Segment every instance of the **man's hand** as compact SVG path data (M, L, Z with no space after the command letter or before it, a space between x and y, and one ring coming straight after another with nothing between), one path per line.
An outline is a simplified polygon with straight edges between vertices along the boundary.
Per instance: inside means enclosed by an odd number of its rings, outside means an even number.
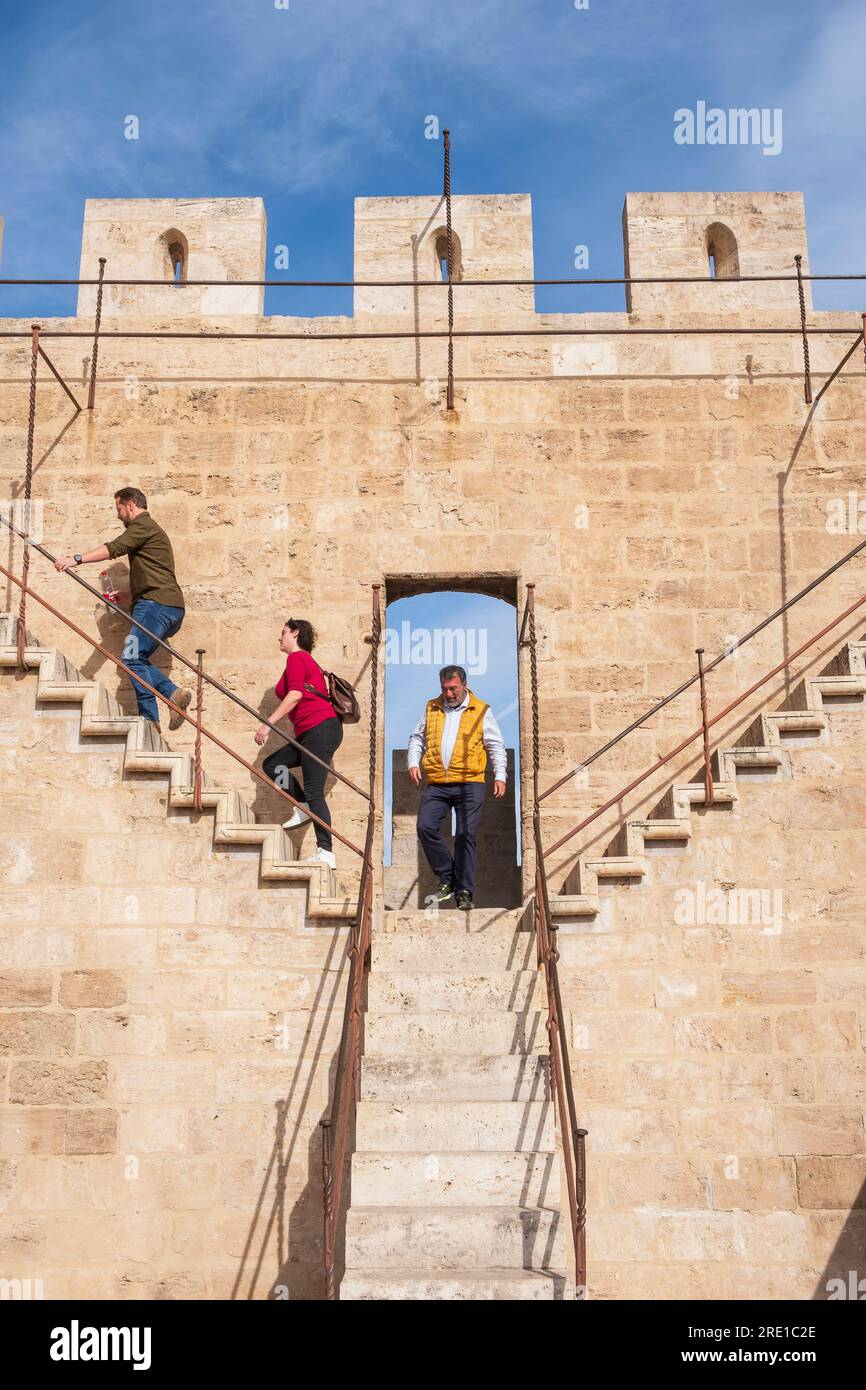
M271 732L270 726L262 724L254 735L254 739L258 746L262 746L265 744Z
M62 572L70 568L76 567L74 557L70 556L56 558L55 567L58 572Z
M506 787L506 781L495 780L493 794L495 799L500 799L505 795Z
M415 766L408 769L408 774L412 782L416 787L420 785L421 779L421 770L419 766Z

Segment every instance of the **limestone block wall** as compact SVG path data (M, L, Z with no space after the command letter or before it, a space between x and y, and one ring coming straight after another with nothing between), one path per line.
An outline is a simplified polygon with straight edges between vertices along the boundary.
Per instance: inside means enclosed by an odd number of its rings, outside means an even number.
M619 313L533 314L530 294L454 286L457 328L539 326L547 335L456 338L454 413L444 410L445 340L363 336L444 327L445 290L358 299L354 318L277 318L168 285L115 300L100 345L96 409L75 415L55 380L40 366L33 486L48 547L66 553L116 535L112 491L138 483L175 544L189 611L178 644L265 714L275 706L279 628L287 616L311 618L321 633L316 656L360 685L364 720L346 733L337 766L363 786L367 777L370 584L383 582L383 598L458 579L523 597L536 584L542 787L560 777L693 671L697 645L716 653L857 543L866 473L866 387L861 348L812 411L803 402L800 340L756 330L797 326L796 287L693 286ZM307 1161L337 1027L331 934L305 933L294 889L255 890L255 856L211 854L208 830L175 817L167 830L158 787L118 787L116 761L94 788L104 747L64 761L69 722L10 706L9 721L4 807L12 918L4 938L9 970L33 972L3 1014L16 1013L3 1105L41 1130L16 1156L13 1254L82 1271L81 1249L95 1251L89 1290L108 1296L118 1266L125 1287L150 1290L160 1260L173 1289L200 1297L234 1282L253 1218L247 1204L272 1155L275 1098L304 1094L304 1131L287 1169L300 1201L310 1182ZM776 938L697 938L669 929L671 882L659 875L650 895L620 894L600 930L560 938L586 976L592 1056L576 1055L584 1094L607 1112L592 1126L597 1155L611 1154L611 1177L597 1161L593 1207L609 1214L593 1235L600 1290L615 1293L626 1266L631 1296L662 1268L709 1289L707 1241L727 1241L747 1287L775 1225L753 1221L707 1195L711 1164L734 1152L747 1176L766 1160L779 1177L774 1207L787 1214L778 1286L808 1288L830 1257L851 1181L831 1209L807 1205L807 1163L859 1153L812 1152L782 1112L802 1101L778 1079L795 1071L813 1080L811 1096L847 1111L840 1131L856 1142L848 1113L859 1101L853 1023L823 1030L829 1011L853 1012L832 952L850 968L855 942L822 935L823 913L846 924L859 869L834 846L821 895L806 882L825 824L816 812L811 823L772 823L770 842L799 924ZM782 268L805 244L799 195L645 195L625 215L631 265L693 275L706 219L728 218L745 268ZM253 210L231 259L233 210L211 203L204 223L179 199L157 209L146 199L87 223L86 257L151 256L167 218L190 239L206 235L227 274L255 277L261 221ZM544 803L544 841L550 844L698 725L693 691ZM436 200L363 200L356 210L356 271L393 279L435 263ZM860 560L741 650L711 680L712 713L862 594ZM467 279L520 273L532 263L529 200L454 200ZM30 320L4 320L0 351L0 497L20 499L27 432ZM603 851L624 815L649 810L670 781L698 764L697 744L552 857L551 887L565 882L578 850ZM118 654L125 628L35 555L32 583ZM44 321L44 348L84 401L90 348L91 314L85 297L78 317ZM854 311L810 314L815 394L862 326ZM28 626L133 705L107 661L30 601ZM274 1057L271 1013L283 1010L282 977L307 971L299 1052ZM528 668L524 649L520 670L524 893L532 886ZM209 693L205 719L251 759L255 721ZM277 798L212 748L206 764L276 820ZM365 804L342 785L329 796L336 826L361 843ZM110 336L162 328L256 333L234 343ZM784 675L716 729L721 742L787 689ZM759 872L745 836L733 831L725 882ZM808 659L814 669L861 628L854 619L825 636ZM694 990L678 1014L667 1007L668 960ZM122 916L135 883L152 887L147 925ZM162 1148L149 1157L130 1114L149 1108ZM656 1209L650 1185L670 1160L679 1187ZM201 1174L174 1222L171 1192L193 1165ZM108 990L79 996L77 976L108 971ZM99 252L96 225L117 213L118 239ZM351 891L358 866L339 850L339 891ZM117 1158L141 1156L139 1186L128 1187ZM20 573L20 544L1 537L2 563ZM106 1154L78 1154L80 1142L117 1143ZM693 331L727 326L751 329L736 338ZM92 1220L94 1201L110 1200L111 1221ZM745 1140L731 1149L726 1135L740 1115ZM17 590L3 578L2 608L17 607ZM853 783L837 804L860 816ZM809 804L831 815L816 777ZM105 1125L118 1139L93 1140L89 1125ZM376 840L377 889L382 893L381 829ZM188 728L170 737L174 747L192 746ZM379 769L386 710L380 688ZM118 840L147 847L120 857ZM92 1185L78 1203L80 1168ZM223 1106L234 1112L212 1138ZM124 1009L145 1023L114 1022ZM838 502L844 524L827 527Z
M34 715L35 672L21 678L8 671L2 675L0 851L0 1266L3 1276L42 1278L45 1298L321 1298L321 1159L318 1123L326 1108L343 1011L345 927L304 925L305 886L257 884L257 852L212 848L212 817L166 812L164 778L121 778L121 741L78 738L78 712L54 705Z
M866 805L862 710L833 713L831 741L817 748L790 748L783 778L742 783L736 807L701 812L690 847L652 851L650 878L642 884L603 890L603 912L591 925L565 927L559 933L563 995L571 1029L571 1059L581 1122L588 1127L589 1263L592 1296L604 1298L729 1299L827 1299L834 1281L862 1269L866 1235L866 1143L863 1126L866 1095L866 948L862 920L862 829Z

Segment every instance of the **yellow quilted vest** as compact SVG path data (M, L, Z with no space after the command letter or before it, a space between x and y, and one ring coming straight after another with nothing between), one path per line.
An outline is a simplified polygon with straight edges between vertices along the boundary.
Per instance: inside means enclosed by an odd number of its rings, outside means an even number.
M444 767L441 755L441 744L445 721L444 703L442 695L427 702L425 750L421 764L428 781L434 783L484 782L487 757L483 742L483 721L488 705L475 697L470 689L468 705L461 715L457 736L448 769Z

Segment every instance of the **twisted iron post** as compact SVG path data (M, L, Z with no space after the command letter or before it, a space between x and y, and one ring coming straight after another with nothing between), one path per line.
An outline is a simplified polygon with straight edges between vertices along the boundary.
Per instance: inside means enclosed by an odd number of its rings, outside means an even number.
M444 149L444 193L446 209L446 257L448 282L447 291L448 333L446 409L451 412L454 408L454 353L453 336L454 322L453 299L453 248L451 186L451 157L450 132L447 128L443 131Z
M16 638L17 665L19 670L25 670L26 626L26 596L30 564L30 534L33 458L36 412L37 372L38 368L40 325L31 324L31 363L28 424L23 501L24 505L23 525L24 541L22 569L22 585L20 593Z
M812 392L809 349L806 324L806 317L805 294L802 276L802 256L798 253L795 258L801 326L804 364L804 398L807 405L812 403Z
M91 356L91 366L87 408L91 411L94 407L100 330L102 306L104 273L106 261L106 257L99 257L99 271L96 301L93 346Z

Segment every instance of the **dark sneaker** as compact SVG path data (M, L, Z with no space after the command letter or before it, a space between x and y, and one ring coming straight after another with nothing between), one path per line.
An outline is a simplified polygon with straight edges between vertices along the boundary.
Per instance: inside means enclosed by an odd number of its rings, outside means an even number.
M425 901L429 903L441 903L446 901L453 896L453 889L451 885L443 882L439 886L435 892L427 896Z
M459 910L470 911L474 906L472 895L467 891L459 891L456 896L456 903Z
M185 711L190 705L192 697L192 691L188 689L178 689L172 697L173 703L178 706ZM185 722L180 714L174 710L170 710L169 729L173 731L178 729Z

